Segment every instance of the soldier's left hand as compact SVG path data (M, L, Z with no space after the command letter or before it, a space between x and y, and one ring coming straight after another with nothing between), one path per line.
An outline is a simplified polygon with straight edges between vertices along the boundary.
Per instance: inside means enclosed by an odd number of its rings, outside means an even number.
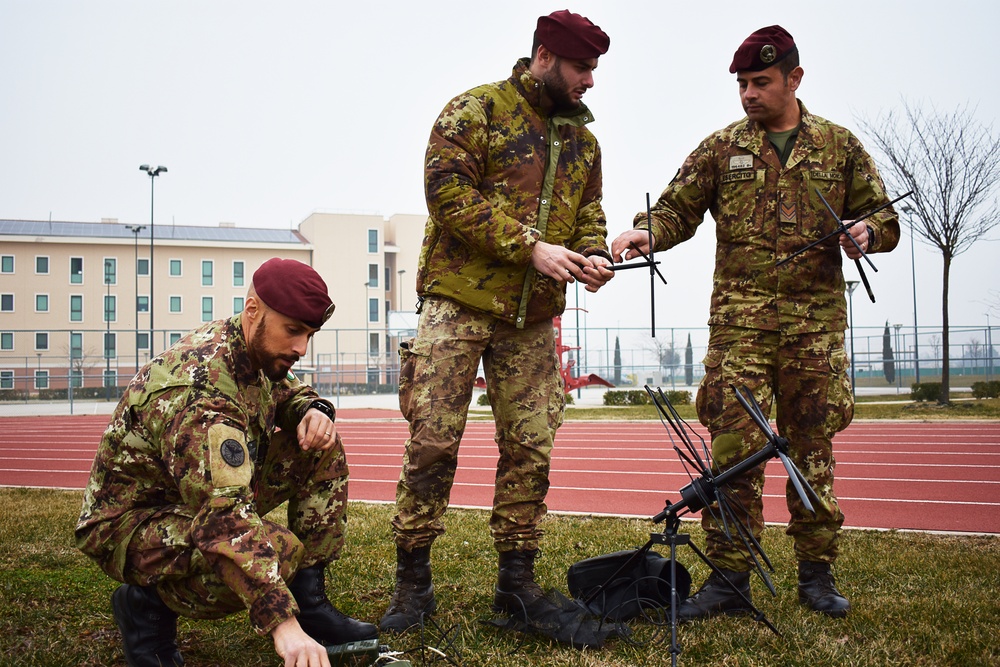
M850 234L865 253L869 252L869 245L870 241L867 226L861 223L850 225L845 233L841 234L839 238L840 244L848 258L853 259L860 259L862 255L846 234ZM845 225L850 224L850 220L843 221Z
M299 423L297 429L297 436L300 447L306 451L313 449L322 450L328 449L334 445L337 439L337 432L334 423L327 415L311 407L305 414Z

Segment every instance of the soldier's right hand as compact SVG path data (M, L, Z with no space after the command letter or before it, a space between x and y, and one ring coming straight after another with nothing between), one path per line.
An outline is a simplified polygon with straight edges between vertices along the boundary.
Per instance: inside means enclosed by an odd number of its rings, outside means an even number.
M647 230L641 229L631 229L622 233L613 241L611 249L611 254L616 263L620 263L624 260L631 260L642 256L642 253L649 254L649 234Z
M296 618L292 617L281 623L272 630L272 636L277 654L284 659L284 667L331 667L327 650L303 631Z

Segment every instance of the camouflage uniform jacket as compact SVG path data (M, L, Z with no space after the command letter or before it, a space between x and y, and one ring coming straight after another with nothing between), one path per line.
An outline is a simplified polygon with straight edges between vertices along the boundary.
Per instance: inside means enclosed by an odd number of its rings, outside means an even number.
M275 625L298 611L291 594L280 576L276 553L254 508L255 461L262 460L276 424L292 432L318 394L292 377L273 383L252 368L241 324L241 314L229 319L212 322L193 332L147 364L131 382L115 412L98 449L76 531L77 547L96 561L107 574L120 581L129 581L124 561L131 534L142 523L159 512L175 512L191 519L191 544L216 572L224 560L233 563L243 572L241 589L236 591L261 626ZM269 610L285 610L269 623L260 617L271 612L253 608L255 603Z
M801 120L797 139L784 167L761 126L745 118L707 137L687 159L652 209L652 225L656 250L667 249L693 236L707 210L716 222L716 262L709 323L797 334L827 330L843 330L847 327L845 288L838 235L776 269L774 263L836 229L836 223L816 193L817 187L843 221L860 216L888 200L874 162L850 131L811 114L800 102ZM899 239L899 223L891 207L864 221L875 231L867 253L893 250ZM645 212L634 218L636 228L647 228Z
M565 307L565 285L537 273L530 266L531 251L538 240L561 245L586 256L597 254L610 258L606 243L606 221L602 206L601 152L595 137L585 126L593 117L584 105L571 112L551 114L543 105L542 83L529 72L527 58L517 62L510 79L477 87L449 101L432 130L426 154L425 191L429 214L418 267L417 290L420 295L440 295L520 327L560 315Z

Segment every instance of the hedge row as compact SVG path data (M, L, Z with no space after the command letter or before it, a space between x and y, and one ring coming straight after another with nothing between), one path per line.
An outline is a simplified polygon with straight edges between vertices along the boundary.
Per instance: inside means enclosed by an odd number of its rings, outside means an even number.
M941 383L914 383L911 387L911 399L917 401L939 401L941 394Z
M1000 398L1000 380L996 380L992 381L986 381L974 382L972 385L972 392L974 397L978 399L985 398Z
M647 405L651 404L652 400L649 395L645 390L615 390L605 392L603 399L604 406L624 406ZM684 390L678 391L667 391L663 393L672 405L683 405L690 404L691 400L691 392Z

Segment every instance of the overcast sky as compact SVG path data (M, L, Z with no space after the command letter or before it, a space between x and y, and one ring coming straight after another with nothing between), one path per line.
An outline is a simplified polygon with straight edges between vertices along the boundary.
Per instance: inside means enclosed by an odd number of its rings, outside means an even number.
M170 2L0 0L0 219L145 222L149 217L149 178L137 168L142 162L169 168L156 182L156 224L215 226L222 220L243 227L295 228L311 211L423 214L422 163L429 128L448 98L481 83L507 78L516 57L527 56L537 15L564 8L586 15L611 35L611 46L595 74L596 86L584 97L597 119L591 126L604 151L605 204L611 238L628 228L649 192L656 197L701 138L743 116L729 63L742 38L759 27L780 22L797 39L805 75L798 95L812 112L859 131L857 117L878 117L904 100L949 111L967 103L997 133L1000 3L958 1L725 2L611 1L474 3L466 0L347 2L174 1ZM669 284L657 290L657 324L699 328L707 323L715 229L709 217L694 239L659 257ZM985 239L957 259L952 272L952 325L1000 323L1000 242ZM897 252L872 257L880 271L868 273L878 302L871 305L862 289L853 295L855 327L914 322L909 237L905 233ZM597 295L585 295L588 326L648 326L648 276L640 270L621 274ZM939 253L917 241L916 248L919 323L929 326L941 324L941 262Z

